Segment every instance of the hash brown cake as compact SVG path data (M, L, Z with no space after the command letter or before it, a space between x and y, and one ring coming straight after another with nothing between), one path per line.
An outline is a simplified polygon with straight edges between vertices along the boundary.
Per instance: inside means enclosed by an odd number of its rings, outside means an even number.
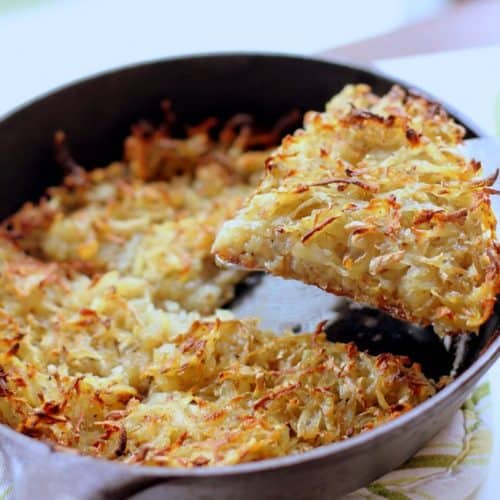
M358 351L353 344L328 343L320 325L315 333L296 335L285 331L282 336L260 330L255 320L236 320L229 311L215 309L231 297L234 285L245 273L217 268L209 251L217 229L241 204L254 187L269 147L276 141L278 126L269 134L250 134L247 116L240 115L230 120L215 140L210 134L211 120L191 130L186 139L173 139L167 130L140 125L126 141L125 160L87 173L60 151L69 172L61 186L52 189L39 204L28 204L6 221L0 241L0 421L25 434L80 453L137 464L183 467L235 464L296 453L356 435L404 413L434 394L438 386L407 358L388 354L373 356Z
M61 186L51 188L39 204L28 203L7 221L8 235L32 255L51 261L63 262L91 275L114 269L125 275L143 277L152 285L153 298L157 303L167 300L174 301L185 309L209 314L232 298L234 286L246 274L241 271L221 269L216 266L210 251L216 233L223 221L230 217L250 193L267 154L266 150L248 150L251 137L241 138L242 133L227 137L232 129L227 126L221 132L223 140L214 141L209 134L210 121L206 126L193 128L186 139L172 139L164 128L152 129L143 124L134 128L134 133L125 141L125 161L100 169L86 171L72 162L68 167L69 172Z
M363 432L394 418L434 394L436 388L408 358L386 354L374 356L359 352L353 344L329 343L320 329L312 334L278 336L259 330L255 321L233 319L230 313L221 311L214 318L202 318L196 313L169 311L153 306L148 281L111 272L93 279L55 264L41 262L29 257L5 240L0 240L0 320L3 328L0 343L0 420L25 434L91 455L134 463L168 466L193 466L234 464L300 452Z

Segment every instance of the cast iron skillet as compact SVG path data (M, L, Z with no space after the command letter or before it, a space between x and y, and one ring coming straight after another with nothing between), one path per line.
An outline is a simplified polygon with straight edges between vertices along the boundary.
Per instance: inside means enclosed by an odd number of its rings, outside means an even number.
M56 91L20 109L0 122L0 218L10 214L26 200L37 198L46 187L57 182L62 174L53 162L52 139L54 130L63 129L67 133L74 156L84 165L98 166L121 157L122 142L132 123L142 118L159 119L159 102L166 97L173 101L179 122L190 123L211 115L222 117L248 111L263 121L271 122L291 109L321 109L327 99L349 82L369 83L377 93L386 92L394 82L382 76L356 68L318 60L274 55L234 54L181 58L145 64L103 74ZM456 365L459 375L448 387L412 411L376 429L355 437L302 454L235 466L188 469L156 468L125 465L52 450L49 446L0 425L0 445L8 458L8 468L15 485L15 498L167 498L171 500L198 499L332 499L364 485L401 464L447 423L469 394L477 381L499 355L498 318L496 313L477 337L466 339L461 348L461 362ZM343 307L341 319L329 329L332 338L343 340L351 338L346 328L353 325L361 332L355 339L361 347L376 351L381 348L371 342L371 332L363 328L363 313L375 319L386 332L383 348L393 352L403 352L424 363L424 369L433 375L449 371L455 357L455 349L445 349L430 329L416 329L371 310L358 311ZM468 137L477 137L477 129L452 111L456 119L466 126Z

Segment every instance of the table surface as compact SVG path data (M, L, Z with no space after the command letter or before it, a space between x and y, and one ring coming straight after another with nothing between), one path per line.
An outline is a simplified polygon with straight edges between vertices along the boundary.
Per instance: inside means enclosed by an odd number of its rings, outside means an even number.
M366 38L360 41L339 46L324 52L331 57L363 63L383 58L392 58L462 49L500 44L500 32L498 25L500 18L500 2L496 0L462 0L449 3L446 9L432 16L417 20L386 33ZM470 29L474 26L478 26L482 29ZM436 0L430 2L436 4Z

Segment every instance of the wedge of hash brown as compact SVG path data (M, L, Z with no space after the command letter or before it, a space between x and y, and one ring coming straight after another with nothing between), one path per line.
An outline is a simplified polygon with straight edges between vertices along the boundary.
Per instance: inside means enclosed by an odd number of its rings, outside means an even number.
M283 140L282 145L267 159L265 176L253 195L234 219L225 223L218 234L213 249L221 260L251 269L265 269L276 275L297 279L385 310L397 317L421 324L431 324L440 335L477 331L491 313L499 287L499 254L495 231L495 219L489 199L494 178L481 179L481 164L463 157L457 148L465 132L439 106L395 87L386 96L376 97L366 85L348 86L328 103L324 113L310 112L306 114L303 128Z
M281 337L259 330L254 320L234 320L227 311L210 318L155 306L148 280L121 276L115 271L92 278L61 264L44 262L29 256L3 237L0 241L0 413L0 421L25 434L91 455L133 463L182 467L234 464L296 453L356 435L392 419L433 395L436 388L408 358L384 354L375 357L358 351L354 345L329 343L320 329L311 335L285 334Z

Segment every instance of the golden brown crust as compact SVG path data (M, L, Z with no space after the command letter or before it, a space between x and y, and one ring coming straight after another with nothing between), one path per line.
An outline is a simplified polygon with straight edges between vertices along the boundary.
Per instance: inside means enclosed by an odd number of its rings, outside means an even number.
M68 276L59 266L30 259L4 239L0 243L1 324L3 333L0 342L0 417L3 422L32 437L50 441L62 449L72 448L87 454L128 462L163 466L190 467L241 463L303 451L361 433L400 415L435 393L435 385L424 377L419 366L404 357L387 354L372 356L359 352L353 344L328 343L320 325L314 334L276 336L259 330L255 322L222 317L208 318L157 309L148 301L147 284L139 279L121 278L110 272L94 282L81 275ZM35 277L26 288L25 277Z
M349 86L328 103L324 113L307 112L303 129L284 139L281 146L266 161L266 173L257 190L234 219L225 223L212 247L219 259L253 269L264 269L281 276L296 279L383 309L396 317L424 325L432 324L440 335L476 331L488 317L500 286L498 267L499 255L495 237L496 222L489 201L495 176L482 180L479 162L464 158L455 146L463 139L463 128L453 122L439 106L396 88L381 98L373 95L368 86Z
M62 185L49 189L46 197L36 205L29 203L4 223L4 232L32 255L47 260L55 260L90 275L117 269L123 274L146 278L152 285L153 300L157 303L167 300L178 302L183 308L209 314L232 298L235 284L245 275L242 271L220 270L215 264L210 250L216 232L224 220L230 217L250 192L267 154L265 150L248 150L254 144L265 144L261 133L240 130L240 123L231 118L220 131L221 140L214 140L210 134L217 120L210 119L191 129L185 139L171 138L165 126L154 128L144 123L134 126L132 135L125 140L125 161L87 172L73 161L66 147L64 133L56 133L58 156L67 173Z

